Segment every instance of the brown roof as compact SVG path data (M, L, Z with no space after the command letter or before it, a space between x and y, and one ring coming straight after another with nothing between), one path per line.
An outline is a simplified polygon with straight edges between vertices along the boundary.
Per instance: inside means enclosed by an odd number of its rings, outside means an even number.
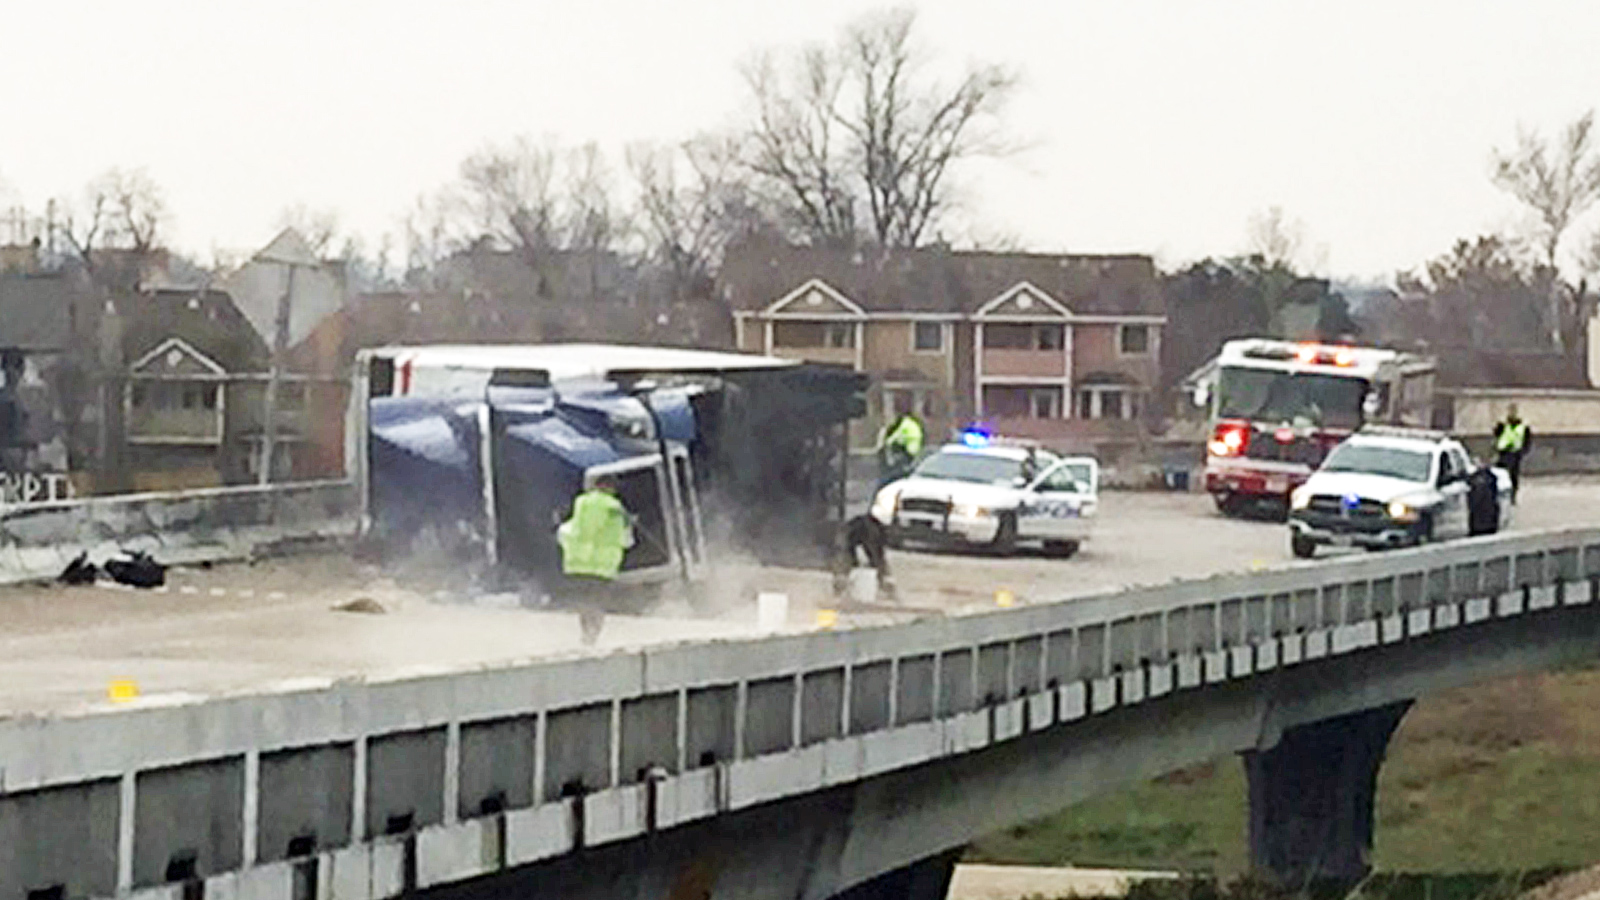
M343 374L359 349L395 344L418 343L526 343L540 341L544 331L541 310L524 302L504 302L465 292L384 292L357 295L343 308L323 320L290 354L291 369L319 374Z
M1030 283L1080 315L1165 315L1165 308L1152 258L1140 255L1071 255L953 251L941 248L848 251L765 243L752 243L729 248L719 278L724 295L734 310L760 311L813 278L820 279L869 312L911 312L969 314L1023 281Z
M1441 387L1470 388L1567 388L1586 389L1590 387L1583 358L1579 355L1550 352L1526 352L1486 350L1481 348L1455 346L1432 348L1438 362L1438 380Z
M255 373L267 371L271 362L269 348L239 310L228 293L218 290L159 290L154 292L122 295L113 299L121 330L121 351L129 365L174 336L181 339L231 373Z

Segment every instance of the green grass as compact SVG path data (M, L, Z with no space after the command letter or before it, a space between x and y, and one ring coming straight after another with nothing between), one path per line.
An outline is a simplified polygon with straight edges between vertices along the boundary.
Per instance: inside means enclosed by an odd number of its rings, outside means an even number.
M1600 671L1571 669L1504 680L1419 701L1396 734L1380 777L1374 860L1377 871L1393 873L1492 873L1515 882L1519 873L1573 868L1600 862ZM1241 761L1228 757L1098 798L1056 815L982 839L968 853L975 862L1173 869L1234 877L1248 867L1246 791ZM1431 900L1444 900L1429 886Z

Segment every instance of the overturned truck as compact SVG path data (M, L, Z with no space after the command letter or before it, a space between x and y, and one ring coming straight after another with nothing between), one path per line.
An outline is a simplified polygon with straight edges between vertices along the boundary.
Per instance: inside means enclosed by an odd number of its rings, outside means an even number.
M621 581L645 585L703 576L711 548L768 564L810 568L824 566L844 508L849 421L864 414L865 377L847 368L752 355L623 345L559 344L531 346L415 346L366 350L358 357L350 418L349 463L362 493L362 532L366 545L389 557L413 553L421 540L521 585L552 586L561 564L555 532L577 494L601 475L612 475L635 522L636 542L624 558Z

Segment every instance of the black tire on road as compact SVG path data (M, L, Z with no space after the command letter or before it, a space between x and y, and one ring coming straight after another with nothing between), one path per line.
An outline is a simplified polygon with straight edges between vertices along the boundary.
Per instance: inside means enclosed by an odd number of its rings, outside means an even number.
M1303 559L1309 559L1315 556L1317 546L1316 542L1298 533L1291 533L1291 551L1296 558Z
M1243 498L1237 494L1231 492L1213 493L1213 499L1219 513L1228 517L1237 517L1243 514L1246 504Z
M1057 558L1066 559L1075 555L1080 550L1080 542L1073 540L1063 540L1059 541L1045 541L1044 546L1045 552Z

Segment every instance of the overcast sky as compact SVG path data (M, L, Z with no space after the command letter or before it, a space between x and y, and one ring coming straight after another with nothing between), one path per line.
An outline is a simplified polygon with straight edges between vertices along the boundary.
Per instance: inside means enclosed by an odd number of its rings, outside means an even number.
M1033 149L972 174L971 212L984 227L1042 251L1153 253L1165 264L1242 250L1250 215L1275 204L1306 226L1307 263L1325 274L1383 276L1439 254L1457 237L1518 225L1517 210L1488 181L1490 149L1512 144L1519 124L1552 131L1600 102L1600 4L1591 0L1302 2L1069 0L926 0L918 4L922 40L949 59L1005 62L1024 76L1008 121ZM16 0L0 6L0 181L27 205L78 192L89 177L111 166L144 167L167 191L175 246L201 254L254 247L270 239L279 211L292 204L337 209L348 226L372 239L396 227L411 199L451 179L461 158L486 141L545 134L618 148L631 139L675 139L735 122L745 102L736 66L756 48L828 38L848 19L885 4L842 0L615 0L242 2L186 0L54 4Z

